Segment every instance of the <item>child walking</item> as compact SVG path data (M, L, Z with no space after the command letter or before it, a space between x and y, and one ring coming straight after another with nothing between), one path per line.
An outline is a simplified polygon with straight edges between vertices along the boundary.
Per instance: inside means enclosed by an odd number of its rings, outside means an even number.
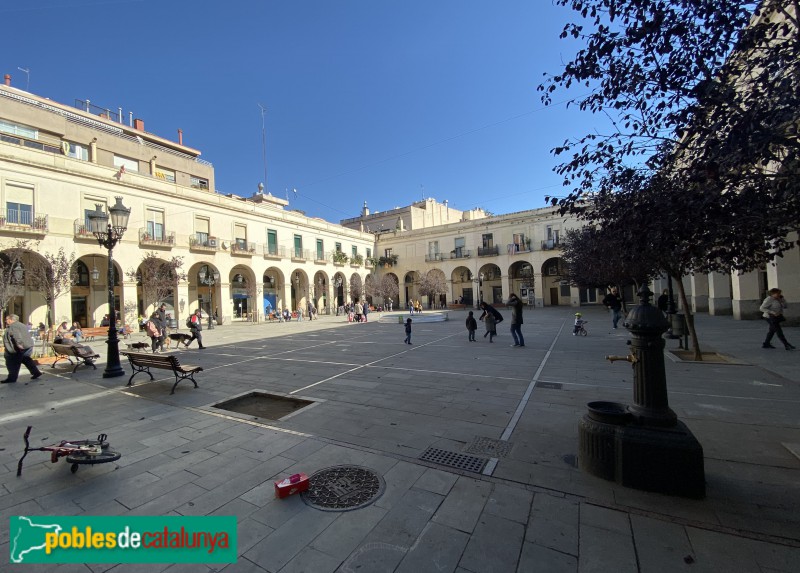
M484 318L485 325L486 331L484 338L488 335L489 337L489 342L492 343L493 341L493 337L497 335L496 330L496 320L495 316L491 312L487 312Z
M582 318L582 314L579 312L574 314L575 320L574 325L573 336L575 336L580 332L582 325L583 327L584 322Z
M466 327L468 331L469 336L468 341L475 341L475 333L477 329L477 322L473 315L473 311L469 311L469 314L466 320Z
M405 325L405 329L406 337L404 341L407 344L411 345L411 336L412 330L411 323L412 325L412 320L411 318L407 318Z

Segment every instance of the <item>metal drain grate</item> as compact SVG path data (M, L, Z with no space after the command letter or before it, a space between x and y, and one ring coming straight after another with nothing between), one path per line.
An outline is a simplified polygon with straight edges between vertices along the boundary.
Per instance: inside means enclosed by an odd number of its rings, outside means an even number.
M467 453L496 458L504 458L510 453L512 446L511 442L483 437L476 437L471 444L467 445L463 451Z
M562 384L560 383L539 382L536 385L537 388L558 390L562 389Z
M435 448L428 448L420 457L419 459L467 471L478 473L482 472L488 460L486 459Z
M303 501L308 505L324 511L347 511L360 508L370 504L381 496L385 488L385 483L382 477L376 472L367 468L343 465L320 470L312 475L309 480L309 489L301 494Z

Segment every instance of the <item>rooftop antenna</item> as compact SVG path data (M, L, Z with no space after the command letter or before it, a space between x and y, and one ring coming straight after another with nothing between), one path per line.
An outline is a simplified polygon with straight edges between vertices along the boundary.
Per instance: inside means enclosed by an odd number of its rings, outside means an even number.
M425 200L424 189L424 185L420 184L421 192L421 197L423 201Z
M262 104L258 103L257 104L261 111L262 123L262 153L264 172L264 180L263 182L266 187L267 184L267 175L266 152L265 125L265 118L266 108Z
M30 71L29 69L25 69L18 66L18 70L22 71L22 72L26 73L27 80L26 81L26 91L29 91Z

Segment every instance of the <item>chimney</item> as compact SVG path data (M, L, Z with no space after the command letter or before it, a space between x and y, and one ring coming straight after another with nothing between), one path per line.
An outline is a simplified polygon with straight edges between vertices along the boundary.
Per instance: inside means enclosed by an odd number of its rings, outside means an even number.
M134 119L134 122L133 127L138 130L144 132L144 121L141 119Z
M11 75L9 74L5 74L4 79L4 80L6 86L11 86Z
M182 129L178 129L178 141L179 145L183 145L183 133Z

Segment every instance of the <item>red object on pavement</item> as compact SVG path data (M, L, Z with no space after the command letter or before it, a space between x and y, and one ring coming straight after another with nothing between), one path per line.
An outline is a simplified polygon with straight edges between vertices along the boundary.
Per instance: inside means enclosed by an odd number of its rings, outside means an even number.
M275 488L275 494L277 498L282 499L292 495L309 489L309 479L306 473L299 473L293 475L288 478L274 482Z

